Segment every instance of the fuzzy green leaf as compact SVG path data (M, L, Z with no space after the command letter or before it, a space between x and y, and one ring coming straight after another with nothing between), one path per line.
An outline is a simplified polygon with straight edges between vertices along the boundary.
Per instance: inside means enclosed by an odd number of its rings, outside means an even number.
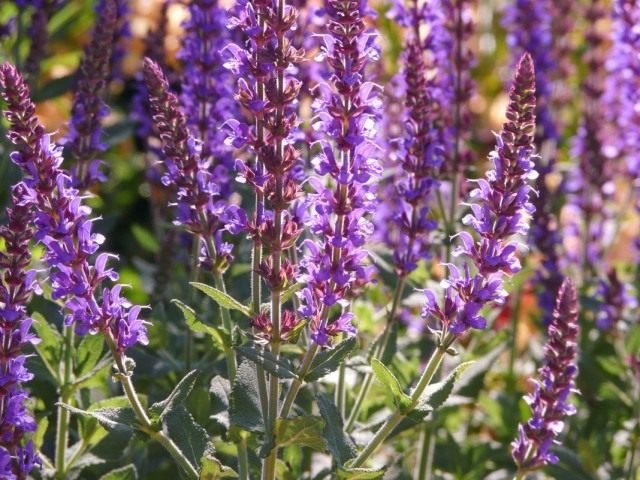
M217 327L206 324L198 319L194 310L190 307L177 299L170 301L182 311L186 324L191 331L195 333L203 333L210 336L214 343L219 349L223 350L231 346L231 341L229 333Z
M338 469L337 478L341 480L374 480L381 479L383 476L385 471L384 469L362 468L351 468L343 467Z
M237 478L238 474L231 468L224 465L210 453L207 453L202 459L199 480L216 480L224 478Z
M321 378L336 370L345 359L346 359L356 346L356 339L352 337L343 341L334 348L330 350L323 351L316 355L311 364L309 372L305 377L305 381L312 382Z
M31 315L33 322L33 328L41 341L33 346L42 360L45 366L57 382L60 382L59 368L58 367L61 361L64 342L63 338L56 328L45 320L43 316L36 312Z
M166 415L163 422L169 437L173 440L183 454L193 466L199 465L201 460L205 452L213 448L209 442L209 436L204 428L196 422L192 415L187 410L183 405L175 405Z
M192 370L185 375L176 386L167 398L159 402L153 404L149 409L149 413L153 421L161 422L171 411L173 409L184 404L192 390L199 374L198 370Z
M252 432L264 432L264 425L257 387L257 377L255 365L248 361L242 361L237 370L236 377L232 386L230 398L230 407L229 409L231 424L241 427Z
M87 335L79 342L75 356L77 360L76 373L76 377L81 377L93 370L102 355L104 344L104 339L102 335Z
M371 364L374 373L376 377L387 389L391 396L394 406L402 412L403 412L411 405L411 399L408 395L404 393L401 385L393 373L380 361L374 358Z
M250 308L242 304L228 294L208 285L197 282L190 282L191 285L204 293L216 302L220 307L231 310L236 310L248 317L252 317L252 313Z
M111 471L100 477L100 480L137 480L138 477L136 467L132 464L131 464L124 467L118 468Z
M268 372L282 379L296 378L296 374L292 365L285 357L275 357L271 352L254 348L249 346L239 346L235 348L239 354L256 364L261 366Z
M277 419L276 424L276 434L277 444L282 447L289 445L293 445L307 447L317 451L324 451L327 447L325 440L322 433L325 423L321 417L313 416L303 416L299 417L284 419Z
M333 457L337 461L339 465L342 465L348 460L355 457L357 453L356 447L352 440L344 431L343 420L337 408L330 397L324 394L320 394L316 398L319 410L325 424L323 431L323 435L327 442L327 446Z

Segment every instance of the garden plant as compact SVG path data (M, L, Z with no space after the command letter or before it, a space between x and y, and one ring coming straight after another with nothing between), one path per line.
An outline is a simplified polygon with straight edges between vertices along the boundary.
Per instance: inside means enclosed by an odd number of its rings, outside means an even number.
M0 0L0 389L0 479L213 479L640 480L640 1L619 0Z

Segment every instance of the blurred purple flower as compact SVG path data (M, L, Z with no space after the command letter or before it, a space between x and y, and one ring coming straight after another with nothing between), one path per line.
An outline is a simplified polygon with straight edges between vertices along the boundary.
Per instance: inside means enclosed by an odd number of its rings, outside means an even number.
M559 290L553 319L548 328L548 337L544 352L544 364L538 371L539 380L534 380L534 391L524 397L533 414L526 424L518 426L518 435L512 444L512 456L521 474L538 469L548 464L558 463L558 458L550 450L553 444L561 444L557 439L564 427L564 418L576 413L576 409L568 400L570 393L577 392L574 381L577 374L578 307L576 290L571 280L566 279Z

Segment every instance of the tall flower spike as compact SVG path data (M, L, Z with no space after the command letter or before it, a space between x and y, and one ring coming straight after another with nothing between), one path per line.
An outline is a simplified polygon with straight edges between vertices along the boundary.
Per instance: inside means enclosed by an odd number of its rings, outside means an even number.
M576 413L575 407L569 402L569 394L576 392L575 381L577 374L577 364L578 350L577 343L579 330L578 321L578 306L576 290L571 280L566 279L559 290L553 319L548 329L548 338L544 350L544 364L538 371L538 380L533 380L535 389L524 398L532 410L532 416L524 425L518 425L518 436L512 444L512 456L521 474L538 469L548 464L555 464L559 460L550 450L553 444L560 444L557 438L564 428L564 418Z
M506 115L508 120L503 126L501 133L496 136L497 144L490 156L494 169L487 172L484 179L475 180L477 186L469 195L476 201L471 206L471 213L464 217L463 223L471 227L480 237L476 242L467 231L459 232L460 245L453 254L466 259L462 271L453 265L449 265L449 278L442 283L445 288L445 299L442 308L436 301L435 294L429 290L425 290L426 302L423 311L424 318L435 320L443 336L447 331L459 336L470 328L484 329L487 321L481 314L481 308L490 303L502 303L507 295L503 288L504 277L518 272L521 268L520 263L516 256L517 245L511 238L516 235L526 235L528 228L528 219L534 209L529 200L531 188L527 182L536 178L532 160L534 148L533 141L535 126L535 84L533 64L530 56L525 53L518 64ZM476 273L471 273L474 265Z
M635 208L640 214L640 33L637 27L640 23L640 4L631 0L616 0L613 4L612 48L606 62L608 74L604 100L607 108L609 122L616 127L616 133L607 138L606 147L610 155L624 159L627 175L631 180L635 195ZM640 260L640 236L636 241L637 256Z
M217 0L194 0L188 6L190 18L184 23L184 38L179 57L183 65L181 102L186 114L187 124L191 133L200 143L200 157L209 164L223 196L227 197L230 192L230 172L233 168L232 149L224 143L226 135L222 126L226 121L239 115L237 105L233 98L233 80L231 72L223 67L222 51L229 41L230 33L226 27L227 11L220 7Z
M110 111L103 99L110 76L111 58L115 32L118 16L116 0L104 0L97 16L92 39L86 48L80 66L74 96L69 133L67 138L75 163L72 173L74 186L81 190L88 189L97 182L102 182L107 179L100 170L102 161L96 157L107 149L101 139L102 133L101 122Z
M35 465L40 463L30 441L25 442L25 435L35 431L36 424L26 405L28 396L21 386L33 378L33 374L26 369L27 356L22 352L27 345L39 341L31 331L32 320L27 314L26 308L33 292L37 292L39 288L35 280L35 271L28 269L31 258L29 245L34 233L32 226L33 220L30 207L24 204L27 191L22 185L17 185L12 191L13 208L7 209L8 224L0 227L0 236L5 242L5 253L0 253L0 345L0 478L26 478Z
M316 176L309 181L315 192L311 198L310 229L319 239L304 241L306 252L301 264L305 271L306 286L299 296L301 301L300 314L310 320L311 339L321 346L329 345L331 338L341 333L355 335L355 328L351 324L352 314L344 313L333 321L329 321L329 310L336 304L342 305L354 288L363 286L370 281L371 271L363 245L372 233L372 226L367 217L375 208L375 194L372 185L381 172L375 143L377 110L380 105L376 86L366 80L366 69L371 61L377 60L376 33L367 29L366 18L369 13L366 2L355 0L329 0L325 7L329 20L326 26L327 34L321 36L323 42L319 59L325 59L333 69L329 82L318 85L319 95L314 103L315 113L314 128L326 136L320 142L321 154L313 160ZM327 187L328 178L332 187Z
M170 91L167 79L155 63L147 57L143 67L146 86L149 93L150 106L155 126L163 143L165 173L162 183L176 188L177 202L177 213L176 224L183 226L200 240L200 264L207 269L223 272L232 260L232 246L222 241L223 232L240 233L246 226L244 211L222 199L217 179L210 168L210 159L205 160L200 155L199 147L188 131L186 120L177 96Z
M589 26L585 36L587 47L584 54L584 62L587 68L587 73L582 85L583 96L581 121L573 141L571 154L578 161L578 168L572 169L565 185L568 201L564 212L571 220L565 235L565 240L574 241L580 248L573 245L567 249L567 253L578 252L583 256L573 254L569 258L571 262L587 273L606 268L606 261L604 257L604 249L610 239L612 217L611 202L615 188L614 182L615 164L606 157L604 148L606 127L603 98L605 77L606 39L598 26L601 20L605 18L606 10L602 0L593 0L586 9L585 16Z
M0 94L9 106L5 114L10 124L9 139L18 149L11 154L12 161L22 170L24 177L19 187L25 191L21 204L33 209L35 234L35 239L45 247L44 259L49 267L49 282L52 287L52 299L63 299L65 308L65 324L74 326L79 335L101 332L120 355L137 343L147 344L146 322L139 318L142 307L132 304L121 296L122 284L109 287L102 284L106 280L117 280L117 273L106 265L113 255L101 253L93 260L104 240L104 236L92 232L94 219L88 206L82 204L83 199L72 185L70 174L61 168L62 159L60 149L53 144L35 115L35 107L29 96L29 91L22 77L12 65L5 63L0 68Z
M238 2L232 11L229 26L247 38L243 45L230 43L225 50L227 57L225 66L233 72L237 79L236 99L248 114L252 125L233 119L226 122L230 132L227 142L235 148L246 149L254 161L247 163L236 159L237 180L250 186L255 191L256 205L253 217L249 222L249 231L254 243L254 270L264 281L271 293L271 319L274 338L279 338L282 315L280 292L293 282L297 269L287 257L287 251L294 247L302 230L303 210L295 205L301 193L300 185L304 174L295 144L302 138L298 127L297 106L302 83L294 74L304 58L304 51L292 45L298 14L297 10L282 0L254 0ZM259 296L260 282L252 284L254 304ZM261 251L259 247L265 247L266 254L260 265L256 265ZM271 346L277 351L277 342Z

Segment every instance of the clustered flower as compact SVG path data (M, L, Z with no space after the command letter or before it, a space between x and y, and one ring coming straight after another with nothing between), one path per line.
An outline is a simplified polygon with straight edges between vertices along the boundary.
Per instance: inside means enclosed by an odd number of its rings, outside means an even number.
M559 444L557 438L563 430L565 417L575 414L575 408L568 400L570 393L576 392L575 381L577 373L578 308L576 289L570 280L566 279L559 290L553 319L548 328L548 337L544 350L544 364L538 371L539 380L534 380L534 390L524 398L532 410L532 416L524 425L520 424L517 437L512 444L512 455L521 473L531 471L558 462L558 457L550 451L553 444Z
M300 185L303 178L303 170L295 144L301 137L298 127L297 106L302 83L295 76L298 66L304 59L304 51L297 48L291 43L298 20L298 12L293 6L274 0L238 1L232 10L229 25L244 43L229 43L224 52L228 56L225 65L238 79L235 99L246 112L251 124L234 118L227 122L230 132L226 142L235 148L244 150L255 161L235 160L237 180L250 186L256 194L256 207L248 225L249 233L255 245L266 248L267 253L256 270L271 292L273 310L268 323L273 326L275 337L280 333L279 293L293 282L297 269L286 256L286 252L294 247L302 229L304 210L296 201L300 195Z
M182 73L181 82L182 87L180 99L186 115L187 123L191 133L200 142L200 157L210 164L211 173L216 179L221 192L226 198L230 192L230 178L229 173L233 168L233 160L232 151L224 142L226 135L223 125L229 119L238 117L238 110L233 97L233 81L231 72L223 67L222 51L230 39L230 31L226 28L227 14L226 10L220 7L217 0L197 0L189 3L189 19L183 24L184 32L184 41L179 56L184 68Z
M118 16L116 0L104 0L100 6L91 42L87 45L81 62L72 106L70 128L67 140L75 162L72 172L74 186L81 190L87 189L96 183L105 181L107 177L99 170L103 162L96 157L106 151L106 146L102 141L101 121L109 114L109 109L103 99L107 89L110 76L111 58Z
M477 187L469 194L476 202L471 204L471 213L464 217L463 222L479 234L480 238L477 242L466 230L459 233L460 244L453 254L468 259L461 271L455 265L449 265L449 278L443 282L445 294L443 307L438 304L433 290L425 290L426 301L423 311L424 318L436 320L443 332L459 335L471 328L482 329L486 327L486 321L480 310L489 303L502 303L507 295L503 287L504 276L513 274L522 269L516 255L518 246L511 238L516 235L526 235L528 228L528 218L534 210L528 198L532 189L527 181L537 178L532 159L534 150L533 139L535 124L535 83L533 63L529 55L525 53L518 64L507 111L507 121L503 126L501 133L496 136L497 144L490 156L494 169L487 172L484 179L475 180ZM471 265L476 266L473 274Z
M427 74L420 37L416 37L408 43L405 57L406 105L407 109L406 130L400 151L400 159L402 170L396 183L397 196L401 202L393 206L395 211L393 219L396 224L395 229L399 235L392 248L397 273L401 276L406 276L416 268L418 260L430 258L430 234L438 225L429 215L434 189L438 186L433 177L440 167L443 159L443 148L438 142L438 132L435 126L434 115L434 101L430 98Z
M598 329L606 331L613 330L620 326L620 322L624 320L626 313L637 306L637 300L631 291L631 287L627 284L619 279L617 271L612 267L607 274L606 279L599 279L596 296L602 303L596 314L596 325Z
M640 23L640 9L635 1L628 0L615 0L613 6L612 47L606 61L606 68L609 73L605 94L605 101L607 105L608 119L615 128L616 134L607 137L607 147L613 156L623 156L626 163L626 171L633 183L636 211L640 212L640 32L637 27ZM640 253L640 239L636 239L636 248Z
M163 183L174 188L177 199L177 214L175 223L184 227L199 239L200 265L210 270L224 271L233 259L231 243L223 242L223 232L238 233L245 228L246 222L243 210L223 199L209 158L205 160L200 153L200 145L188 130L186 119L177 96L171 91L167 80L157 64L147 58L143 67L153 121L163 143L164 163L165 173L162 179Z
M0 68L0 91L8 107L5 114L10 124L9 139L18 149L11 154L12 161L22 170L24 177L19 186L24 192L21 203L33 210L34 239L45 247L44 259L49 267L49 280L52 290L52 299L63 301L65 309L65 325L74 325L78 335L103 333L120 354L137 343L146 344L147 340L145 322L139 317L142 307L132 304L120 295L124 286L118 284L112 287L102 285L105 280L116 281L117 273L106 265L112 254L101 253L93 260L104 240L103 236L92 231L95 219L91 218L91 209L83 203L83 198L73 186L71 176L62 167L61 149L53 144L35 115L35 107L29 96L29 91L22 77L12 65L5 63Z
M29 344L36 343L38 339L31 331L32 319L27 315L26 307L33 293L39 293L39 288L35 278L37 272L28 269L31 258L29 245L34 233L32 226L33 219L27 198L28 192L24 185L18 184L12 191L13 208L7 208L8 223L0 228L0 237L4 240L6 253L0 253L0 359L0 479L26 478L35 465L40 463L31 440L24 442L26 434L33 433L36 429L36 424L32 415L27 409L28 394L21 386L33 378L33 374L27 370L24 349Z
M375 143L377 110L380 105L376 85L366 80L366 67L379 56L375 42L377 34L367 28L366 17L370 13L366 2L358 0L330 0L325 8L328 19L326 29L328 33L321 35L322 42L319 59L326 60L333 70L328 80L318 85L318 96L314 104L313 128L326 135L319 143L322 152L313 160L315 175L309 182L314 191L310 198L311 208L309 223L311 232L317 236L317 240L306 240L303 244L306 251L301 264L305 272L304 280L307 285L300 293L300 315L309 320L312 340L320 346L326 346L339 332L354 336L355 328L351 323L353 314L341 312L337 319L330 321L330 309L335 305L342 305L355 288L360 288L371 280L372 271L364 244L374 229L368 217L376 207L375 191L372 185L382 171L376 156L378 149Z

